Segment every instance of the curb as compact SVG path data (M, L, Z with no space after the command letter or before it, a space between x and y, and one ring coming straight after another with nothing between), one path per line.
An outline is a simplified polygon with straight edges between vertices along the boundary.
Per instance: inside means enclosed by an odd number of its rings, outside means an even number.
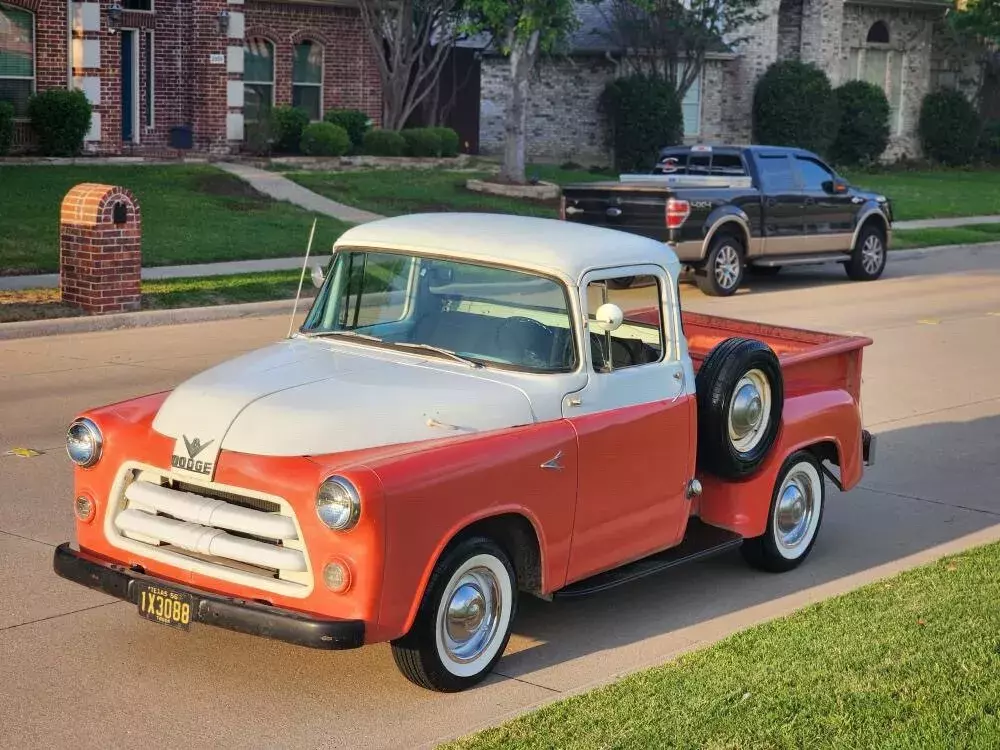
M158 326L188 324L222 320L290 314L294 305L294 299L283 300L238 304L112 314L107 315L5 323L0 324L0 340L9 340L58 335L129 329ZM312 299L300 300L299 313L305 312Z
M970 250L974 252L977 250L994 251L1000 249L1000 242L989 242L985 243L963 244L943 245L901 250L889 250L889 259L896 260L904 260L915 259L926 255L945 251Z

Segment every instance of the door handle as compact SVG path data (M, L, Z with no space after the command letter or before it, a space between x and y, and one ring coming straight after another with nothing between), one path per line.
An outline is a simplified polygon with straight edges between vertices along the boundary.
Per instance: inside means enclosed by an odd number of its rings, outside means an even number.
M858 204L863 203L865 199L859 196L855 196L851 199L853 204Z
M804 200L804 205L812 205L816 202L815 201L812 197L805 197Z

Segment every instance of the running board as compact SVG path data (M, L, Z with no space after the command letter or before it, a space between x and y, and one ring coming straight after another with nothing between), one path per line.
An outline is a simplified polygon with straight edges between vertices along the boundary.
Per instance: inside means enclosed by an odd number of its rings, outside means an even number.
M832 262L845 262L851 260L851 255L847 253L833 252L835 253L826 253L805 255L771 256L751 259L750 264L754 266L772 267L777 266L790 266L820 264Z
M689 521L686 534L682 542L677 546L611 570L600 573L572 584L553 593L553 599L567 599L590 595L658 573L683 564L700 560L739 547L744 538L731 531L708 525L693 517Z

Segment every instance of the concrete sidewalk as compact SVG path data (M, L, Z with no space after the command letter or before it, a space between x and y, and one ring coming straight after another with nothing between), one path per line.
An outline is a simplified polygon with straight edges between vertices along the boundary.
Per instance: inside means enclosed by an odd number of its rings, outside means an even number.
M896 221L893 225L893 230L907 230L937 228L952 228L965 226L1000 223L1000 215L992 215L988 216L957 217L921 220Z

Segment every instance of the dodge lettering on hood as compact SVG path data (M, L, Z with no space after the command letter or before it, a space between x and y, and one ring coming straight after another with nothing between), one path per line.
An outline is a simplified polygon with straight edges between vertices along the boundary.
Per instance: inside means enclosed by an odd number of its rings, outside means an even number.
M183 630L211 625L318 649L344 649L388 640L402 674L420 686L439 691L460 691L484 679L504 653L523 594L546 599L583 596L737 546L750 565L766 571L787 571L804 562L817 540L830 482L843 492L856 485L874 457L875 438L861 425L861 355L872 340L681 312L678 282L681 267L671 244L613 230L545 219L473 214L419 214L362 224L341 235L327 269L316 271L317 294L302 326L288 338L213 367L171 390L84 411L69 426L66 449L74 465L77 542L59 545L53 563L58 575L134 603L141 618Z

